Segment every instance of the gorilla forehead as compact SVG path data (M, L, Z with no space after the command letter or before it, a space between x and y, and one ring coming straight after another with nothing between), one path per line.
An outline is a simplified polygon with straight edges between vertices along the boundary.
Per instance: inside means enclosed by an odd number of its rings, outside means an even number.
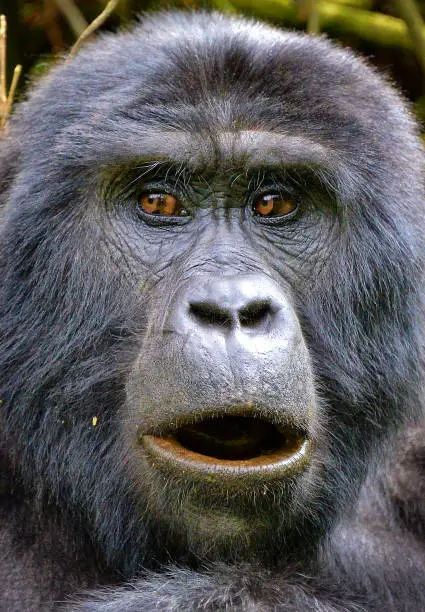
M44 115L44 126L51 133L73 125L73 133L77 134L81 117L104 134L125 128L125 121L141 121L144 127L177 129L190 132L250 130L278 131L295 136L309 134L316 141L351 147L359 137L376 143L388 133L389 124L398 132L408 119L393 91L379 80L379 88L374 87L378 80L374 73L346 51L337 49L324 40L305 38L239 19L234 21L217 14L168 14L150 17L132 32L105 38L90 45L71 61L56 69L35 95L42 104L49 104L49 112ZM373 139L369 127L374 122ZM308 92L309 104L304 104Z

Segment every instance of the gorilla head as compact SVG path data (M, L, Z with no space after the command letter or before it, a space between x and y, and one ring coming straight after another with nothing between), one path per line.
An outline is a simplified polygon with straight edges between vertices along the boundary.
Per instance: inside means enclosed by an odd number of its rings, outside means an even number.
M264 563L306 558L357 496L368 466L397 425L422 411L422 297L423 235L422 154L414 125L396 92L362 62L327 42L220 15L168 13L148 18L131 32L102 38L49 73L16 112L2 152L3 212L1 231L1 380L3 453L16 488L23 485L36 513L55 512L93 545L96 555L128 578L143 564L174 561L259 559Z

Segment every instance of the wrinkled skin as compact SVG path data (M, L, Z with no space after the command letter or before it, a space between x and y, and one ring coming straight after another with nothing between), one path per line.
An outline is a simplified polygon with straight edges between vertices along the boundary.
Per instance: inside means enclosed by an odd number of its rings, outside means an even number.
M1 530L3 609L47 610L62 606L75 610L408 610L425 608L424 510L417 492L423 477L421 427L406 433L423 416L423 156L416 128L397 92L356 58L324 41L282 32L256 23L214 15L169 13L147 19L130 33L104 37L52 71L18 108L2 148L1 293ZM176 451L176 438L190 449ZM160 210L154 197L168 198ZM213 421L219 441L210 432Z

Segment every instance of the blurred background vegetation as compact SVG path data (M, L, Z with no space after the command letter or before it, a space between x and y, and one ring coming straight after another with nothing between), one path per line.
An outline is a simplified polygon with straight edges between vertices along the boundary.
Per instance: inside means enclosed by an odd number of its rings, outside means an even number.
M414 103L418 117L425 124L425 0L118 0L112 14L102 26L101 30L114 31L144 12L170 8L195 9L211 9L253 16L287 28L310 31L328 36L346 46L352 47L365 56L382 71L390 75L402 90ZM16 64L22 64L24 76L20 81L20 93L24 90L29 77L36 77L46 69L52 61L68 50L90 22L104 9L108 0L0 0L0 13L7 15L8 31L7 54L8 80Z

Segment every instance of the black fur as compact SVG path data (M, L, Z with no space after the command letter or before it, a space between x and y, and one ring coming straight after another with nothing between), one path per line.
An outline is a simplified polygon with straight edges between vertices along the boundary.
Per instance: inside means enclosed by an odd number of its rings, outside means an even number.
M381 77L351 54L323 40L286 33L253 22L216 15L168 13L149 18L129 33L104 37L53 70L17 109L1 151L2 213L0 236L1 492L2 610L51 610L61 602L67 609L92 611L195 610L411 611L425 609L425 506L417 488L424 487L423 430L398 433L423 416L423 283L424 245L423 154L416 126L400 97ZM296 311L311 361L317 404L312 431L316 451L300 484L282 484L262 494L260 486L236 493L220 490L202 500L214 513L228 507L262 526L259 532L237 534L230 542L219 526L204 536L187 527L185 511L194 494L188 484L158 476L135 456L131 427L156 425L155 418L174 418L173 404L197 407L235 391L230 380L208 377L209 364L194 365L170 356L166 322L179 290L200 276L250 273L274 279ZM285 227L263 227L244 221L253 230L235 230L233 204L263 179L264 166L283 153L290 168L308 167L310 175L296 175L296 186L306 192L303 213ZM151 227L134 211L147 174L160 172L166 158L172 159L160 181L192 185L197 211L210 201L213 208L231 184L227 224ZM277 382L261 371L253 396L278 405ZM227 140L252 132L266 135L265 150L247 145L239 157ZM248 178L246 162L251 155L260 160L260 178ZM293 392L304 392L302 379ZM99 587L92 595L77 595Z

